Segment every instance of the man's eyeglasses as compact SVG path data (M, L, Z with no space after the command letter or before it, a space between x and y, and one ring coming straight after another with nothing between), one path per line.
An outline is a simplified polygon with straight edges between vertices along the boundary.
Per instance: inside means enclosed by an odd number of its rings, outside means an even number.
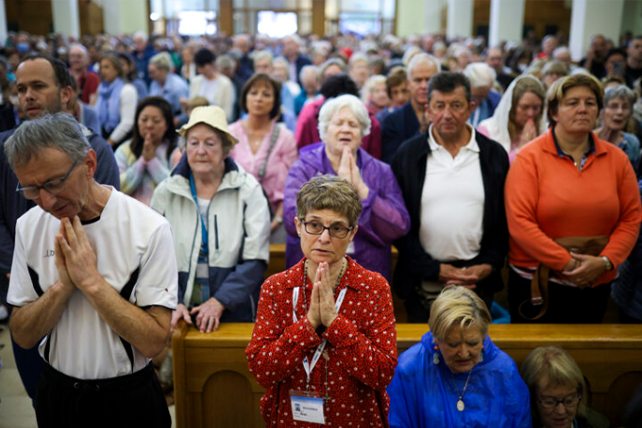
M32 186L22 187L18 184L16 191L22 195L25 198L29 200L34 200L40 197L40 189L44 190L53 195L59 194L64 190L66 186L65 182L73 170L79 162L77 160L62 178L53 179L45 183L41 186Z
M307 233L313 235L322 235L327 228L331 237L335 238L340 239L346 238L350 232L354 229L354 226L350 227L346 227L339 224L333 224L329 226L325 226L321 223L317 221L309 221L301 220Z
M581 400L581 395L575 395L573 396L568 396L562 400L558 400L551 398L544 399L538 401L545 409L553 409L557 407L561 403L564 407L568 408L572 408L578 405Z

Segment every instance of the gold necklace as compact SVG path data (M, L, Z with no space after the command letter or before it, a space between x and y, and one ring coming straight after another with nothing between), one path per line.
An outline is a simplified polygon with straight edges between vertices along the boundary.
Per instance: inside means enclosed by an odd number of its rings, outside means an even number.
M465 395L468 383L472 373L472 369L471 369L468 376L464 387L461 395L459 395L457 403L457 410L461 412L465 410L465 405L463 399L464 395ZM453 381L455 384L456 388L456 384L455 379L453 374Z

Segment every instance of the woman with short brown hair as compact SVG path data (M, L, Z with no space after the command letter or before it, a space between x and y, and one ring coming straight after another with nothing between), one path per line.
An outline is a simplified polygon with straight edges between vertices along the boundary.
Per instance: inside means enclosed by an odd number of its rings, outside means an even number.
M601 85L593 76L577 74L557 80L548 92L548 116L551 127L549 131L526 146L518 153L506 179L505 198L510 237L509 262L509 304L513 322L537 321L547 323L601 323L606 310L611 282L616 276L616 267L623 263L631 251L638 237L642 212L636 176L626 155L614 145L600 139L592 132L603 98Z

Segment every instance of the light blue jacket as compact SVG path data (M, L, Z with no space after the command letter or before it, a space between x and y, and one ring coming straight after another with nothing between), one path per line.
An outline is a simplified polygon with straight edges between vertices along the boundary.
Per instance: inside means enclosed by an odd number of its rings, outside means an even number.
M487 335L484 341L483 360L474 366L464 397L465 411L458 411L456 405L468 377L467 373L454 375L446 365L440 352L434 349L433 336L429 331L422 338L421 342L415 345L399 356L398 363L393 380L387 390L390 397L390 407L389 420L391 428L430 428L434 427L449 428L531 428L530 397L528 389L520 377L516 364L510 357L494 345ZM435 364L433 356L438 353L439 363Z
M148 96L160 96L169 102L172 107L173 114L180 114L182 105L181 107L180 98L189 98L189 87L186 81L179 76L173 73L169 73L162 88L157 81L152 81L149 88Z

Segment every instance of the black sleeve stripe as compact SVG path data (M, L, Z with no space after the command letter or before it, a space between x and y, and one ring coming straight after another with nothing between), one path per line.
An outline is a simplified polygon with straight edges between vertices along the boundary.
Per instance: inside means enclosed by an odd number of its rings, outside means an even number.
M120 293L121 297L122 297L126 300L129 301L135 285L139 276L140 266L131 274L130 278L126 284L122 289Z
M121 291L120 294L125 300L129 301L130 298L138 278L140 270L140 266L131 274L130 278ZM133 350L131 344L121 337L119 337L121 341L129 359L131 364L132 374L134 371L134 355Z
M42 289L39 283L39 276L36 271L31 268L31 267L27 265L28 270L34 289L38 296L39 297L40 297L44 294Z
M121 337L119 337L130 361L132 372L133 374L134 372L134 356L132 346L131 344Z

